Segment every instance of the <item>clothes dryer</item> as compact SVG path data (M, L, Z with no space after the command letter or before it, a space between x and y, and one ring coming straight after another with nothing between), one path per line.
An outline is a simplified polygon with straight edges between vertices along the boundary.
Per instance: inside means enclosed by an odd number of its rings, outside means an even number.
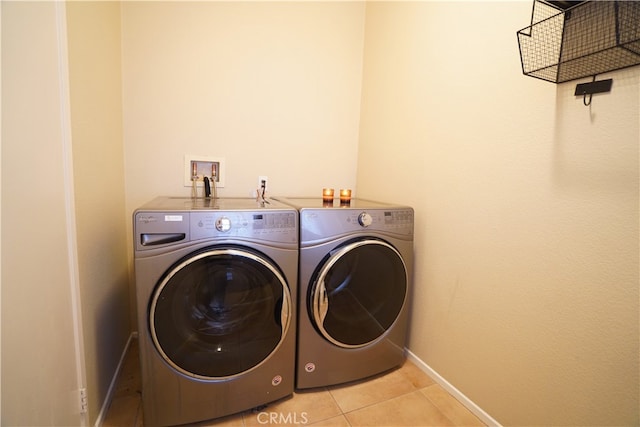
M298 251L298 214L295 209L276 201L268 202L249 199L200 199L163 197L134 211L134 251L144 425L173 425L211 419L253 408L289 395L293 392L294 378Z
M332 385L360 379L400 366L404 362L408 315L408 297L412 279L413 247L413 208L357 199L343 205L338 199L327 204L320 198L278 198L298 208L300 215L299 303L296 372L296 387L300 389Z

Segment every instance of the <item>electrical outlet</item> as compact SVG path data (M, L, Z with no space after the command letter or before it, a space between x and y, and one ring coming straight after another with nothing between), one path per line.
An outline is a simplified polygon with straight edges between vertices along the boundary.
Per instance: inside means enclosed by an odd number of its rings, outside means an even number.
M85 388L81 388L80 390L79 388L80 413L85 415L88 411L88 402L87 389Z
M215 181L215 186L220 188L225 186L225 159L218 157L201 156L193 155L184 155L184 187L191 187L193 184L194 178L198 187L204 186L204 178L205 176Z

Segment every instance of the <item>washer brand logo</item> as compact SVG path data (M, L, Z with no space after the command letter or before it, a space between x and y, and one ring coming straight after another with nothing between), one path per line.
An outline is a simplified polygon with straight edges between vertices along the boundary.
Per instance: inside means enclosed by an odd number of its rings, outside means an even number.
M282 380L282 376L278 375L276 375L272 380L272 384L273 386L277 386L281 384L283 379Z
M139 217L138 218L139 222L142 222L146 224L146 223L157 222L157 218L153 216L141 216Z
M296 413L264 412L260 412L257 416L258 423L264 425L270 424L273 425L281 424L292 425L304 425L308 423L307 412Z

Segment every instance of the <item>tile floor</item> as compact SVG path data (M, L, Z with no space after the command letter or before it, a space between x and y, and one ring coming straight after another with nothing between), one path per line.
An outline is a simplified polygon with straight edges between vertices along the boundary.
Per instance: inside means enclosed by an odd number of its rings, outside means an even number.
M208 426L240 427L285 425L326 426L339 427L346 426L484 426L480 420L412 363L408 360L403 366L388 373L365 380L342 385L295 392L293 396L271 403L258 411L249 411L215 420L196 424L201 427ZM112 402L104 421L104 426L137 427L144 425L142 413L137 340L133 340L125 359Z

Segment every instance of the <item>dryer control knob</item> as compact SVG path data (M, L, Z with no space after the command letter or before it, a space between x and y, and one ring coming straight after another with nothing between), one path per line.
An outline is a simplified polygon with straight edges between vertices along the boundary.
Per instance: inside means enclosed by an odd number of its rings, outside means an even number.
M358 222L361 226L366 227L370 226L372 224L373 220L372 216L366 212L362 212L358 217Z
M225 217L221 217L216 220L215 226L218 231L223 232L229 231L231 228L231 222L229 218Z

